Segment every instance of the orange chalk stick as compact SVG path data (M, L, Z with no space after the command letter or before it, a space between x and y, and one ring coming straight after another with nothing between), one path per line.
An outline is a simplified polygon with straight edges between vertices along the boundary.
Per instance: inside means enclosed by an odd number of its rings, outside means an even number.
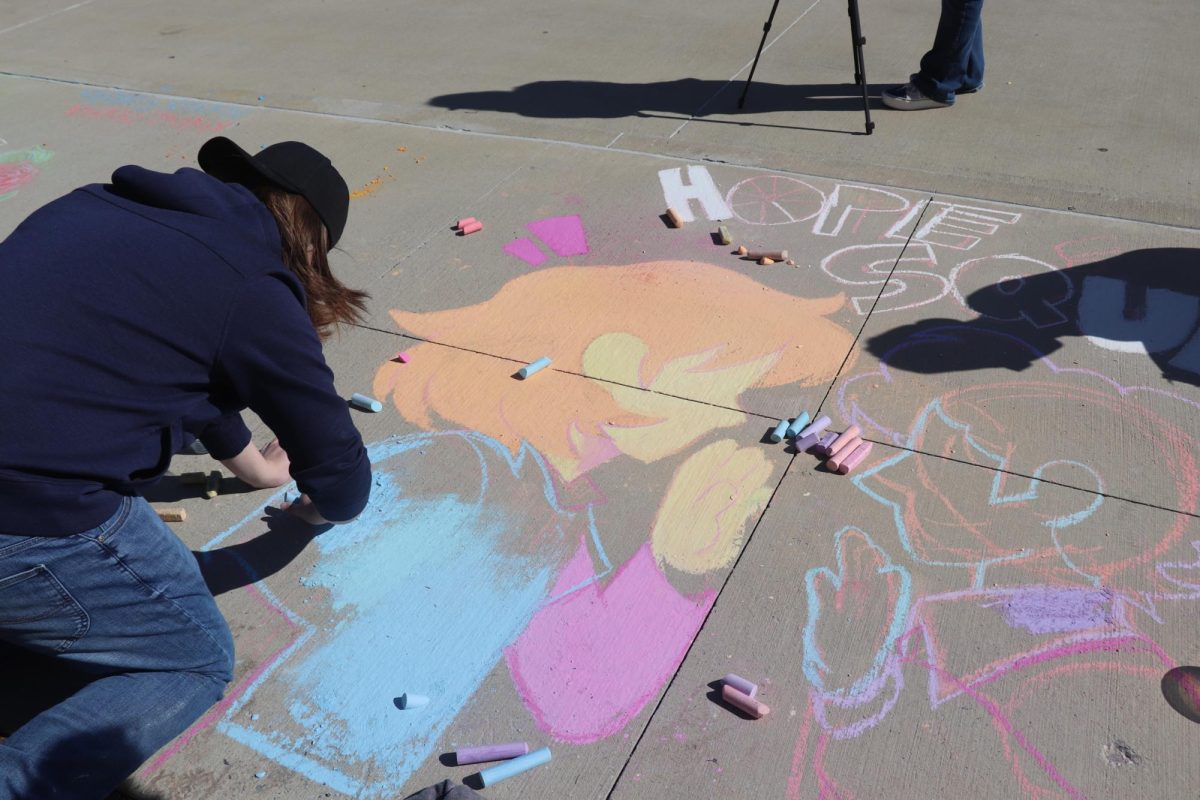
M181 522L186 520L186 510L182 508L160 508L155 510L160 519L166 522Z
M826 451L826 456L834 456L856 437L860 436L861 431L858 425L851 425L829 445Z
M458 229L462 229L468 225L477 222L476 218L472 217L467 217L465 218L459 219L454 227Z
M758 259L758 264L765 266L774 264L775 260L771 258L765 256Z
M764 258L768 258L774 261L784 261L788 259L788 250L781 250L779 251L749 251L743 255L756 260Z
M665 211L673 228L682 228L684 225L684 220L677 210L673 208L669 208Z
M843 475L847 474L863 461L872 449L872 442L861 442L852 453L843 459L837 469L838 473Z
M766 705L747 695L730 685L726 684L722 688L722 699L727 703L741 710L755 718L760 718L768 714L770 710Z

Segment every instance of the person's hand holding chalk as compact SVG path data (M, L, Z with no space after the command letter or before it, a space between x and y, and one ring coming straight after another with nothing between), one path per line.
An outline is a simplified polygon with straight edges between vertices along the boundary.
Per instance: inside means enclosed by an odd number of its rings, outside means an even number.
M281 504L281 509L286 511L298 517L305 522L314 526L319 526L329 524L329 522L320 514L307 495L301 495L299 499L293 502Z

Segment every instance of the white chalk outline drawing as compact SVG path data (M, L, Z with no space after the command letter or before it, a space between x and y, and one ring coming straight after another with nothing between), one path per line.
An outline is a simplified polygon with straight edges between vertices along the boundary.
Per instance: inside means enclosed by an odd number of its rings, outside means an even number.
M753 225L787 225L806 221L819 215L826 202L826 196L822 191L806 181L788 176L774 175L765 175L744 179L733 186L725 195L725 202L734 217L742 222ZM820 206L807 216L795 217L779 202L788 196L813 192L821 198ZM758 221L750 219L738 212L738 206L745 207L751 205L757 207L761 211ZM766 221L765 214L769 208L774 208L787 219L776 222ZM748 193L752 190L756 190L759 196L742 200L735 199L739 192ZM779 192L778 188L780 180L797 186L787 191ZM763 183L771 181L770 192L764 191Z
M1001 224L1014 225L1021 219L1021 213L1001 211L989 208L928 200L917 203L887 232L886 237L909 240L909 235L905 231L913 220L921 216L926 207L937 206L942 208L924 222L911 236L911 241L920 241L957 250L970 250L982 241L984 236L991 236L998 232ZM949 231L958 232L960 244L930 238Z
M952 269L949 275L951 290L955 299L965 308L971 309L985 318L1011 322L1023 319L1036 329L1043 329L1069 322L1069 318L1057 307L1073 299L1075 293L1072 281L1056 267L1044 261L1015 253L1007 253L985 256L961 262ZM1037 321L1022 308L1015 317L1002 317L984 313L970 307L959 285L960 275L974 265L999 259L1008 259L1036 264L1042 267L1042 273L1051 273L1060 277L1064 285L1065 293L1062 298L1054 302L1043 300L1039 301L1049 312L1044 323ZM1018 295L1025 279L1024 275L1005 275L998 279L987 279L986 284L1014 297ZM1010 281L1020 281L1011 292L1000 288L1000 284Z
M871 312L873 304L875 313L905 310L935 302L952 290L949 280L935 272L911 269L892 269L893 265L914 262L936 267L937 259L932 246L924 242L919 242L907 247L903 244L883 243L847 246L832 253L820 261L820 270L842 285L873 286L887 283L885 291L878 295L878 306L875 294L852 297L851 301L858 315L863 316ZM833 261L849 253L878 249L890 251L893 255L859 264L861 273L872 275L879 275L879 279L853 280L835 275ZM901 275L919 276L931 279L941 287L936 295L901 305L888 306L882 301L908 293L910 286ZM907 255L914 248L925 248L923 255ZM895 257L898 251L902 255L898 262Z

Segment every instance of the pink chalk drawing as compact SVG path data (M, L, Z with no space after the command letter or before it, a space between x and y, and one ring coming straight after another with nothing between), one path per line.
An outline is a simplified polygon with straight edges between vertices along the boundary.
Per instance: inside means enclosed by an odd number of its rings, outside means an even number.
M541 728L558 739L579 744L596 741L619 731L652 699L678 667L717 595L712 589L690 597L681 596L660 571L648 542L603 586L595 582L546 605L531 621L520 637L505 651L506 659L519 694ZM563 572L552 594L557 595L591 571L591 560L583 543L579 552Z
M19 189L32 183L40 172L39 166L52 158L53 153L40 147L4 152L0 152L0 200L8 199L16 195Z
M561 257L587 254L589 250L586 233L580 215L566 215L544 219L529 223L525 227L539 239L555 254ZM545 262L547 257L532 239L523 237L515 240L504 246L503 250L533 266L537 266Z

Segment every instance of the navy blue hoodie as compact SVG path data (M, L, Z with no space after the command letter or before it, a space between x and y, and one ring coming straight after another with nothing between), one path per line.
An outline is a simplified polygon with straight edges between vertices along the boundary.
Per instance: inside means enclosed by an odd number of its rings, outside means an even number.
M115 171L111 184L83 186L33 213L0 246L0 532L17 535L65 536L95 527L115 513L121 498L160 478L189 433L198 437L218 460L239 454L252 439L238 412L249 407L260 416L289 455L292 476L326 519L345 522L364 510L370 487L370 464L346 403L338 394L307 311L302 287L282 262L278 229L267 208L242 186L224 183L193 168L166 175L130 165Z

